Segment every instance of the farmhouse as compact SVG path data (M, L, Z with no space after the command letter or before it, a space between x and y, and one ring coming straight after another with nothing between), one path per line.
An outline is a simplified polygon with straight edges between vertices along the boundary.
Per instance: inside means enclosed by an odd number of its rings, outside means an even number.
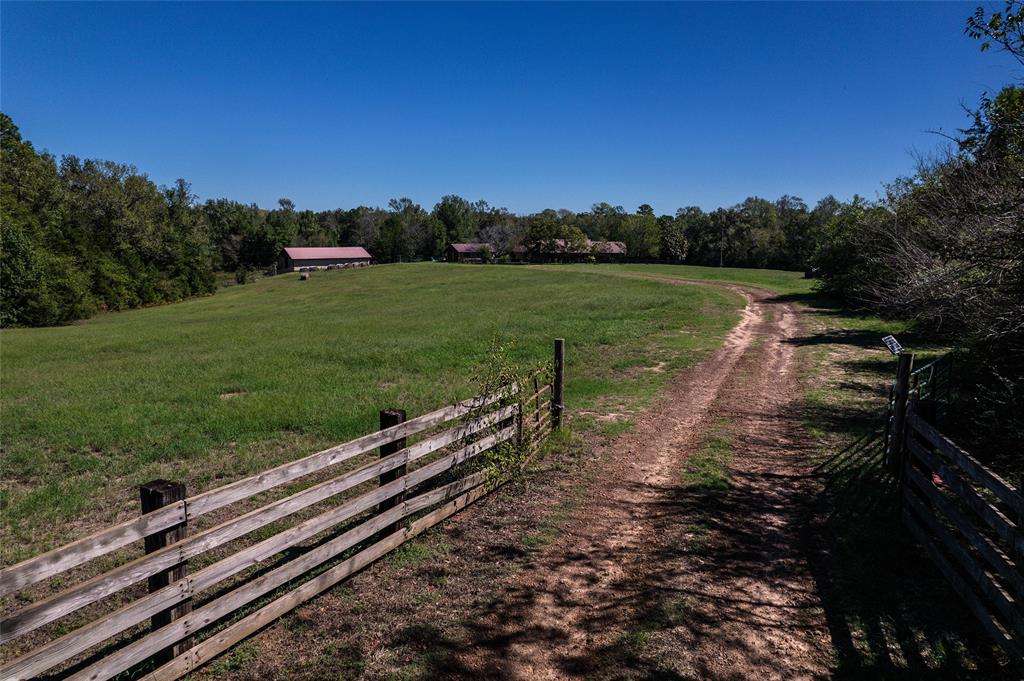
M585 243L577 245L562 239L554 239L537 242L528 246L520 246L513 249L513 255L520 260L528 260L538 262L585 262L591 257L600 262L622 262L626 255L626 247L623 242L613 241L594 241L587 239Z
M307 268L325 269L330 266L349 265L368 265L372 259L370 255L363 247L287 247L282 250L278 262L278 272L289 272Z
M450 243L446 250L446 260L449 262L482 262L488 254L494 253L492 246L487 243Z

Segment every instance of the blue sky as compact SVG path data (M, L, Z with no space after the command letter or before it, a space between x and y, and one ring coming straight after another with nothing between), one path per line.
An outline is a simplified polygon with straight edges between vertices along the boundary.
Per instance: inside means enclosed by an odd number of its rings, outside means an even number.
M813 202L830 192L844 199L857 192L872 198L884 182L913 169L912 152L934 150L942 141L928 130L953 130L966 122L962 106L1022 75L1008 55L978 52L978 44L962 35L964 19L977 3L870 4L102 4L3 3L0 7L0 104L38 149L132 163L162 185L184 176L202 199L223 196L268 207L284 196L310 209L386 204L390 197L407 196L429 208L447 192L525 213L548 207L582 210L601 200L632 209L647 201L661 214L689 204L711 209L754 195L774 198L787 192Z

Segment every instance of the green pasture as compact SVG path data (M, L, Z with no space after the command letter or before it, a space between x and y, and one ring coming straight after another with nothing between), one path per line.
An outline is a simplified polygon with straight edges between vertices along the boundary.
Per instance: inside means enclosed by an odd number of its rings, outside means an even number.
M761 288L784 295L801 297L812 293L815 280L807 278L800 272L764 269L742 268L726 268L664 264L580 264L576 265L563 265L541 266L545 269L552 269L659 278L673 278L700 281L744 284Z
M3 469L2 534L5 564L136 513L135 485L157 477L184 480L192 494L376 429L379 409L401 407L413 416L477 393L473 374L494 340L516 341L511 359L525 370L549 360L553 337L567 338L567 401L570 412L620 411L649 399L672 374L714 349L737 319L743 299L726 289L698 286L667 286L654 280L609 276L586 267L538 268L423 263L317 273L305 283L289 274L223 290L214 296L166 306L106 315L65 327L0 331Z

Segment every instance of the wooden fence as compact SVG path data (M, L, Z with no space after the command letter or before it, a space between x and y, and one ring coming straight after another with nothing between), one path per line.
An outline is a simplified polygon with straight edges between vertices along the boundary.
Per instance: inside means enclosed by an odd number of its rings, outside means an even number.
M480 462L483 454L497 447L517 444L526 462L561 419L565 345L556 339L553 370L536 373L524 382L408 420L399 409L381 412L381 430L187 499L182 485L158 481L142 487L143 515L0 571L0 596L18 595L31 601L0 620L0 642L14 655L0 670L1 679L27 679L48 673L79 681L108 679L129 670L149 681L178 678L469 504L509 478ZM200 531L191 531L198 518L211 513L216 523ZM91 575L84 564L102 557L102 573ZM81 573L85 578L65 588L53 586ZM146 554L133 558L129 551L143 541ZM377 453L373 459L352 469L357 457ZM48 582L54 593L31 599ZM228 514L230 505L260 505ZM265 504L265 497L276 492L284 496ZM336 467L349 461L342 474ZM405 439L422 437L412 445Z
M1018 490L939 432L918 413L912 400L906 413L899 479L901 513L905 525L984 628L1019 666L1024 669L1024 525L1024 498Z
M898 460L888 455L898 439L894 439L893 433L903 433L903 419L910 398L917 399L919 413L927 413L933 424L940 424L954 398L953 375L954 355L946 354L919 367L914 368L914 353L901 353L898 358L896 376L890 388L886 414L883 447L883 460L889 464L889 471L895 477L898 473Z

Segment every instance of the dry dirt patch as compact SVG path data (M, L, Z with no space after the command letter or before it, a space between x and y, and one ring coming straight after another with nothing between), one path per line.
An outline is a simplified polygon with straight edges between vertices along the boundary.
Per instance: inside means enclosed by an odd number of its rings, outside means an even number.
M519 577L506 607L491 614L477 648L462 657L463 664L477 675L527 679L595 678L674 673L680 678L822 678L828 674L829 632L801 549L800 517L807 507L810 460L801 447L800 423L786 412L798 395L794 347L787 342L797 331L796 311L759 291L742 290L749 301L741 321L718 352L680 377L656 406L638 419L635 431L621 437L606 449L607 464L590 498L573 517L563 542L550 546L538 559L537 568ZM732 487L720 494L684 483L680 474L684 461L700 447L712 424L723 420L734 451L727 473Z

